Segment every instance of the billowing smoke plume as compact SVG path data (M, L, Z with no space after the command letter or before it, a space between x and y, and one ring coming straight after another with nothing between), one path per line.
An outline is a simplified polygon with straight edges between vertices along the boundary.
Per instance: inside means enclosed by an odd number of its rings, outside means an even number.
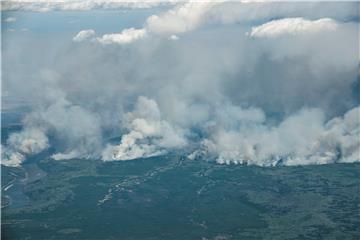
M38 89L41 93L39 98L35 98L37 106L23 119L23 130L19 132L11 134L2 150L2 162L7 165L16 166L26 159L27 156L39 153L48 148L51 142L57 146L55 153L51 157L56 160L77 158L100 157L102 142L102 134L100 128L100 124L96 114L92 113L78 105L72 103L66 99L66 94L58 87L58 75L51 71L46 70L41 72L39 77L41 84L42 91Z
M279 164L290 165L315 164L323 164L337 162L354 162L359 161L360 127L359 119L360 115L360 108L356 107L348 112L342 117L335 118L327 122L324 121L324 114L318 109L305 109L287 118L277 126L269 127L258 121L245 122L242 118L234 118L231 120L237 122L237 127L229 127L225 124L217 125L210 138L202 141L200 148L188 156L192 159L199 157L215 158L217 162L229 164L233 163L237 164L240 163L253 164L265 166L271 166Z
M314 164L359 161L360 92L357 3L201 3L177 3L172 9L148 16L142 26L133 26L114 32L104 33L98 29L83 28L71 33L69 37L55 36L52 42L35 33L16 41L8 35L4 36L3 68L4 89L13 96L31 100L32 110L24 118L22 131L12 134L2 145L2 164L17 166L31 156L47 149L55 160L79 158L101 158L106 161L115 160L128 160L166 154L177 150L192 159L206 159L224 163L244 163L264 166ZM18 59L23 59L27 64L20 64Z
M45 149L49 147L48 139L43 130L36 128L27 127L19 133L14 133L8 138L7 143L8 147L2 146L2 164L9 166L18 166L24 161L26 157L30 155L39 153Z
M178 149L186 146L186 141L181 130L175 128L166 121L161 119L161 115L157 103L153 100L143 97L139 97L136 104L134 111L126 114L125 116L125 128L127 128L129 132L123 135L120 144L115 146L109 144L104 151L102 156L104 160L129 160L138 158L154 156L166 154L168 150L174 149Z

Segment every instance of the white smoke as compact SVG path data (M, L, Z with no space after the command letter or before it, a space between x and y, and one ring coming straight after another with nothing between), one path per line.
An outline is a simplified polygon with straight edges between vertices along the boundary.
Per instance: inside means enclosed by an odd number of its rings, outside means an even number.
M190 154L189 158L193 159L199 157L215 158L218 163L252 164L263 166L271 166L279 164L290 165L322 164L338 162L355 162L360 161L360 107L356 107L349 111L342 117L335 118L325 123L324 120L324 115L319 109L305 109L287 118L277 126L271 127L255 122L250 123L250 125L244 126L239 118L239 128L229 128L221 124L211 137L202 141L201 148Z
M87 111L80 107L72 104L64 99L58 99L57 101L44 109L40 108L27 115L24 124L24 129L19 132L10 134L5 146L3 146L2 159L2 164L16 166L25 160L27 156L39 153L49 147L49 141L47 135L56 135L55 141L60 141L58 150L64 149L64 152L58 152L52 155L52 159L59 160L77 158L100 157L102 140L101 139L102 134L99 128L99 123L97 118Z
M102 136L100 128L100 124L97 116L91 113L80 106L74 105L65 99L60 99L46 109L36 112L33 116L34 121L40 121L49 126L49 131L53 131L56 136L58 141L60 141L65 144L60 149L64 148L64 152L57 153L52 156L55 160L74 158L86 158L90 156L95 157L99 156L102 142L101 138Z
M166 154L173 151L179 151L193 158L213 159L221 163L246 163L264 166L280 164L292 165L358 161L358 95L356 91L360 85L358 70L358 21L354 20L358 3L206 3L184 2L162 13L156 11L142 25L128 26L117 33L98 36L90 29L79 33L71 42L69 31L60 38L45 37L34 32L19 40L5 34L4 63L4 85L10 96L33 100L32 110L25 118L23 131L9 135L11 139L18 134L25 139L37 139L29 142L45 143L42 139L48 139L43 148L28 147L29 151L22 150L21 141L6 141L3 145L7 161L18 165L30 155L43 151L49 145L54 153L51 157L56 160L79 158L101 158L105 160L125 160ZM245 34L252 29L267 35L277 31L276 37L250 37ZM45 67L53 70L44 72L38 78L37 72ZM122 137L118 144L110 143L115 138ZM93 25L97 32L103 34L102 30Z
M48 139L43 129L32 127L27 127L20 132L9 135L11 136L7 139L6 146L2 146L1 160L1 164L8 166L19 166L28 156L39 153L49 147Z
M28 156L39 153L49 147L50 143L49 136L51 136L52 140L57 146L56 152L51 158L58 160L76 158L99 157L102 146L102 135L99 121L97 116L79 105L74 104L68 100L65 93L61 91L58 85L58 75L51 71L46 70L41 72L40 77L43 90L38 101L38 106L25 116L23 120L23 130L11 134L3 147L2 158L3 165L17 165L26 160Z
M125 117L125 125L129 132L123 135L120 144L115 146L113 145L108 145L102 155L104 160L128 160L145 157L155 156L165 154L169 150L185 147L186 141L181 130L173 127L170 123L162 119L157 103L153 100L143 97L139 97L133 112L128 113Z

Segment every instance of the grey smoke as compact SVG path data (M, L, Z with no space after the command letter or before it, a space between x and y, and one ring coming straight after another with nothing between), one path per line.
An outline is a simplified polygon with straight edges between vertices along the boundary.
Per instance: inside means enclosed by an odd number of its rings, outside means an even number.
M161 114L155 101L141 96L138 99L134 111L128 113L123 117L126 119L125 126L129 132L123 135L120 144L115 146L113 145L108 145L103 152L102 157L105 160L130 160L143 157L155 156L165 154L167 150L179 148L186 146L186 140L183 135L182 130L174 128L169 122L161 119Z
M307 109L301 110L287 118L277 126L269 127L260 122L256 122L244 123L242 118L235 119L238 123L238 128L228 127L223 124L217 127L216 131L212 131L212 136L208 139L203 140L201 148L188 155L192 159L199 157L215 158L216 161L223 164L239 163L254 164L264 166L272 166L280 163L286 165L323 164L337 162L355 162L359 161L360 127L359 121L360 113L360 108L358 107L349 111L342 117L338 117L326 122L322 111L318 109Z
M144 27L148 33L146 37L127 44L111 43L104 45L96 41L72 42L72 37L51 44L34 36L22 40L22 52L16 51L18 44L5 41L4 57L11 56L8 63L4 62L4 86L11 94L33 100L33 111L25 117L24 130L11 136L4 145L6 156L22 155L22 161L52 144L55 149L54 159L89 158L102 158L106 160L127 160L164 154L174 151L183 151L191 158L201 158L212 159L221 163L247 163L267 166L281 163L288 165L359 161L359 101L354 89L360 84L358 79L358 22L354 19L354 3L280 4L252 4L245 7L259 8L258 15L247 16L239 14L247 11L234 4L227 3L213 6L200 18L202 22L187 30L177 34L177 42L170 39L168 35L159 34L145 22ZM312 31L294 35L284 34L271 38L250 36L251 28L260 26L278 17L288 19L292 17L303 17L306 22L327 18L336 23L336 29ZM36 140L41 147L26 147L32 151L23 151L21 140L13 141L9 139L33 139L32 133L41 140ZM10 64L21 58L26 58L31 65ZM120 136L121 140L114 143L108 139ZM42 48L43 56L34 54ZM3 163L10 161L10 157L3 157ZM233 15L224 15L233 8ZM24 80L32 83L25 87ZM336 12L335 7L342 10Z
M9 166L18 166L24 161L26 157L30 155L39 153L45 149L49 147L48 139L44 132L42 129L27 127L19 133L15 133L11 135L8 139L6 143L8 147L2 146L2 164Z

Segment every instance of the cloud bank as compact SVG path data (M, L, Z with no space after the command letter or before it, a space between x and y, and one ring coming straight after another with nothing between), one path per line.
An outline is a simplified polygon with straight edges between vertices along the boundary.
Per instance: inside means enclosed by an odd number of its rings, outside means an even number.
M101 158L105 161L128 160L177 152L194 159L211 160L224 164L253 164L263 166L317 164L359 161L359 132L360 126L358 20L354 19L354 3L203 3L185 2L177 5L163 13L151 16L144 21L142 28L126 28L121 31L97 36L94 30L88 29L78 33L74 38L55 46L38 38L30 42L31 47L15 51L20 45L10 42L4 50L4 56L10 60L4 63L4 86L10 94L30 99L34 102L32 110L23 120L23 130L12 134L3 145L2 163L14 166L21 164L27 157L50 148L54 160L78 158ZM16 59L29 60L30 65L16 64ZM44 53L41 57L32 52L40 49ZM32 84L24 84L25 79Z
M146 30L142 29L138 29L131 28L127 29L124 29L121 33L117 34L106 34L101 37L96 39L99 42L103 44L109 44L113 43L122 44L128 44L132 42L140 39L145 37L146 35Z
M92 29L86 29L88 30L83 30L79 32L76 36L73 37L73 41L76 42L81 42L86 40L94 36L95 35L95 31Z
M335 31L338 25L334 20L327 18L320 19L312 21L301 18L286 18L283 19L271 21L256 27L253 27L249 35L252 37L277 37L287 35L293 35L306 34L317 33L325 31Z
M136 1L132 0L88 0L85 1L81 0L65 0L59 1L37 0L6 0L1 2L2 11L31 11L38 12L61 11L78 11L103 10L126 9L145 9L155 7L161 5L172 5L175 1L151 0Z
M161 14L150 16L146 21L142 29L124 29L122 33L114 34L106 34L99 38L99 42L107 44L112 43L124 44L130 43L147 35L166 36L170 38L174 35L184 33L208 26L220 24L226 24L256 21L272 18L285 18L270 22L252 29L251 36L262 36L269 35L269 31L273 31L273 35L277 35L285 33L297 34L305 31L310 32L316 32L326 30L334 30L336 27L336 21L332 19L345 20L357 18L356 3L341 4L337 3L326 4L322 3L290 3L241 1L237 2L217 1L204 2L194 1L185 1L180 4L176 4L175 7ZM325 15L332 18L319 19L314 21L298 17L299 15L310 18L320 18Z

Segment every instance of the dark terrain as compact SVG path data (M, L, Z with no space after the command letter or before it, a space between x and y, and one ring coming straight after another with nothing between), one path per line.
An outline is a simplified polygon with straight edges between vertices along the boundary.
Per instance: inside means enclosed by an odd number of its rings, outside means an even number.
M347 239L360 239L360 196L359 192L360 180L360 164L336 164L316 166L282 167L265 168L255 166L221 165L205 161L193 161L177 155L129 161L107 162L96 160L81 160L55 161L48 158L30 160L20 168L2 167L2 239L177 239Z

